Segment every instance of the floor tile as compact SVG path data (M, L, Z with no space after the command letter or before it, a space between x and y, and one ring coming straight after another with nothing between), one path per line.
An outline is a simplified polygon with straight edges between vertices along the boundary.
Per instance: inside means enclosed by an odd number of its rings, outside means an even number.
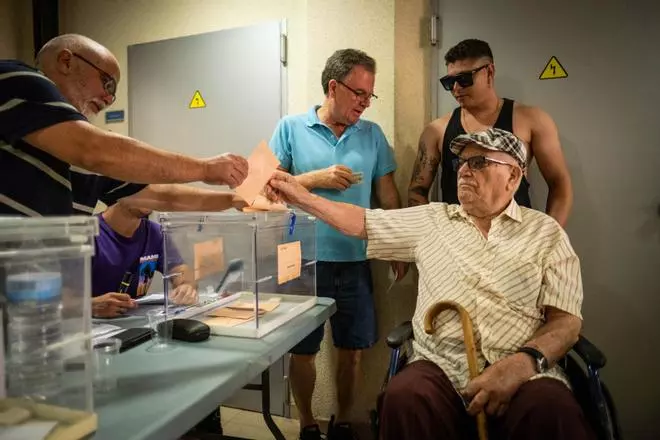
M222 406L221 409L221 418L224 423L228 422L234 419L237 415L241 413L242 411L238 409Z
M265 427L265 422L261 413L250 411L239 411L231 420L236 423L244 425L250 425L257 426L264 425Z
M223 430L225 435L240 437L252 440L272 440L273 436L272 434L264 423L260 425L248 425L235 422L231 422L226 425L223 425ZM297 433L287 431L280 429L287 440L297 440Z

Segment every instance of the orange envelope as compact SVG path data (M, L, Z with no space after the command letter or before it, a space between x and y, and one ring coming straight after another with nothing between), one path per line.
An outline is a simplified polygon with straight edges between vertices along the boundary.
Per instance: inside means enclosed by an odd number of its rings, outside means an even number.
M300 277L301 273L301 244L299 240L294 242L277 245L278 284L282 284Z
M215 310L208 314L208 316L213 317L218 317L236 319L248 320L253 318L254 314L253 310L239 310L233 309L226 307L225 307Z
M259 314L263 314L272 311L278 307L281 301L281 298L276 297L259 303ZM253 312L255 307L255 300L251 301L237 301L226 306L226 308L234 310L247 311Z
M255 199L251 206L242 209L245 212L274 211L283 212L289 211L286 205L281 203L275 203L268 200L264 195L258 194Z
M281 164L270 149L265 141L262 141L253 151L248 159L248 164L249 168L247 177L241 185L235 188L236 193L251 206L277 168Z
M233 327L250 321L252 319L242 319L222 317L211 317L213 318L208 318L203 321L210 326L229 327Z
M221 238L214 239L196 243L193 245L194 261L194 279L198 280L212 274L221 272L224 268L224 254L223 239Z

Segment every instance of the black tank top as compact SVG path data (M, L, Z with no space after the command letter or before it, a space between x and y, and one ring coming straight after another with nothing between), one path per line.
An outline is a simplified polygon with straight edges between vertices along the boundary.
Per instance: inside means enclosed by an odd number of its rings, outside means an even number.
M453 112L444 134L442 149L441 173L440 178L441 201L451 204L458 204L457 187L457 173L453 167L454 160L458 158L449 148L452 140L458 136L466 133L461 123L461 108L457 107ZM502 107L493 128L498 128L513 133L513 113L514 101L509 99L504 98ZM526 177L523 176L520 186L515 195L516 202L521 206L531 208L531 203L529 193L529 183Z

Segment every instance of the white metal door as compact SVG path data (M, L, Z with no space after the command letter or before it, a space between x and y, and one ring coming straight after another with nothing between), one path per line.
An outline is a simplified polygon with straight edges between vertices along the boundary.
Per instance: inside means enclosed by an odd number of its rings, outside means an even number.
M627 439L660 438L660 376L656 371L660 358L656 345L660 331L660 279L660 118L657 108L660 102L660 51L657 46L660 42L660 10L650 2L582 1L556 0L548 2L533 2L522 0L436 0L440 22L438 69L441 75L446 71L443 56L450 47L465 38L479 38L489 42L494 52L496 71L496 86L500 95L541 107L553 117L559 128L562 145L572 174L576 202L566 229L581 259L585 292L583 333L605 351L609 361L602 374L614 395ZM563 79L539 80L539 76L552 56L556 56L569 75ZM533 205L544 210L547 187L536 169L531 178ZM437 114L445 114L457 106L450 94L437 87Z
M286 21L273 21L254 25L128 46L129 127L130 135L165 149L200 157L208 157L227 152L234 152L247 157L260 140L268 140L278 121L286 112L286 48L283 37L286 33ZM271 413L275 415L289 416L288 373L288 354L270 366ZM261 410L261 394L255 391L242 390L223 404L239 408L257 411ZM160 277L155 277L152 286L159 286ZM260 376L253 383L260 384Z

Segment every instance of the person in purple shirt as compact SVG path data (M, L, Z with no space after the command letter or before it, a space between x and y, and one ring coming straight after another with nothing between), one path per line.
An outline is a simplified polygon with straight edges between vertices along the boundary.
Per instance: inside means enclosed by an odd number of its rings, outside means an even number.
M153 210L135 207L130 204L119 201L99 215L99 234L96 238L96 253L92 261L92 312L94 317L110 318L118 316L137 305L135 299L147 294L155 272L164 273L163 244L163 236L159 224L147 219ZM191 304L197 301L196 287L192 279L192 272L175 250L168 249L168 268L172 268L169 273L181 274L171 278L173 288L170 294L170 301L179 304Z
M96 252L92 262L92 313L94 317L113 318L137 306L135 299L146 295L155 272L163 273L165 267L172 268L169 273L181 275L171 277L173 288L169 296L171 301L180 304L189 304L197 302L198 297L191 270L184 262L174 247L168 247L168 264L164 265L163 248L164 241L160 225L147 219L152 212L151 209L140 208L139 200L122 199L108 208L99 216L99 234L96 238ZM219 409L209 414L187 433L186 438L222 438L223 431ZM244 201L211 196L203 207L223 210L232 207L239 209L244 207ZM131 276L127 286L121 284L128 272Z

